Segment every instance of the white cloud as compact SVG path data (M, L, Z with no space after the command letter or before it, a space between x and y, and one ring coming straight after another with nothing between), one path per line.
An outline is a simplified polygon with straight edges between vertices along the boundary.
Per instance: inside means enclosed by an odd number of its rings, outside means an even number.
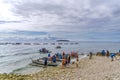
M107 32L116 31L120 30L120 28L118 27L120 24L119 22L120 20L119 16L120 12L120 6L118 1L116 0L105 0L107 1L101 0L34 0L36 1L30 0L4 0L4 2L0 2L0 5L3 6L5 11L1 12L3 10L0 10L0 17L3 17L0 19L6 20L10 19L8 20L22 21L19 23L12 23L0 24L0 30L17 30L36 31L42 31L49 32L52 34L57 36L57 35L66 37L69 35L74 35L76 36L81 35L85 36L90 33L95 32L101 32L99 33ZM66 35L62 34L62 32L70 32ZM60 31L60 33L55 33L58 31ZM75 32L75 34L72 33ZM10 11L11 9L11 13Z

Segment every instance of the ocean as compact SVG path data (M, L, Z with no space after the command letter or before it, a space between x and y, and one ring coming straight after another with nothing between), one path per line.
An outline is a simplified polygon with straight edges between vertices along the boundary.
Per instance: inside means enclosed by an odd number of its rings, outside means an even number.
M41 54L39 53L39 49L44 48L48 49L48 50L52 51L52 54L58 53L62 53L64 51L66 53L70 53L71 51L78 52L80 54L88 54L90 52L97 53L95 52L100 52L104 49L105 50L109 50L111 52L118 52L120 48L120 43L118 42L78 42L75 41L71 42L42 42L38 44L39 43L30 42L30 44L21 43L20 45L13 45L9 43L0 45L0 73L9 73L13 72L18 73L16 72L24 73L26 72L27 73L35 71L35 72L41 70L41 68L40 67L32 66L28 65L31 63L31 59L36 59L38 58L47 56L47 54ZM63 48L59 49L54 48L57 46L58 46L59 45Z

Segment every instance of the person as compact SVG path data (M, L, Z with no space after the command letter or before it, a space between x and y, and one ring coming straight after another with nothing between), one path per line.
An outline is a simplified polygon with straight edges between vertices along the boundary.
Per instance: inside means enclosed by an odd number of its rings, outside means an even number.
M67 67L68 62L67 57L66 55L65 60L65 66Z
M48 57L51 57L50 53L49 52Z
M47 60L48 60L46 56L44 59L44 66L47 66Z
M68 64L70 64L71 60L71 58L69 54L67 60L68 60Z
M115 60L113 59L116 58L116 54L115 53L111 53L110 57L111 55L111 61Z
M108 50L107 50L106 55L108 58L110 54Z
M65 67L66 61L64 57L62 57L62 69L66 68Z
M105 50L102 50L101 54L102 52L102 56L105 56L106 53Z
M60 53L59 55L59 59L62 59L62 55Z
M90 52L89 57L89 59L92 59L92 54L94 53Z
M52 60L55 64L56 62L56 58L55 54L52 58Z
M79 62L78 56L76 59L76 68L80 67L78 66Z
M120 51L119 49L118 55L120 56Z
M62 57L66 56L65 55L65 52L63 50Z

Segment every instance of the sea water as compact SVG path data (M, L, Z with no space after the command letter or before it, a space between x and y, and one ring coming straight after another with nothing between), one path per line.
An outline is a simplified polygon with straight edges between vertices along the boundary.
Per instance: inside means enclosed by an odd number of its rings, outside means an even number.
M5 45L0 45L0 73L6 73L17 72L17 71L22 73L23 72L24 74L24 71L29 72L34 71L38 71L42 68L38 67L28 65L32 62L31 59L36 59L38 58L47 56L49 54L41 54L39 53L39 49L44 48L48 49L48 50L52 51L52 54L58 53L62 53L64 51L65 53L69 53L73 51L76 52L78 52L80 54L89 54L87 53L92 52L94 53L102 51L103 49L105 50L109 50L111 52L118 52L120 48L120 43L118 42L77 42L77 45L76 42L65 42L59 45L63 48L58 49L54 48L60 44L57 42L56 41L54 45L53 46L52 42L48 42L48 44L42 43L39 44L41 45L34 45L31 41L31 45L26 45L23 43L20 45L13 45L9 44Z

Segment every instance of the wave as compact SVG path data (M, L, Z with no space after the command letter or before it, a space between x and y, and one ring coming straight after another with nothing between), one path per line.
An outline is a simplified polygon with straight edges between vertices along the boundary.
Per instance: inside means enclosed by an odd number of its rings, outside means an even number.
M0 58L11 56L25 55L34 54L35 52L31 53L18 53L10 55L1 55Z
M21 55L25 55L34 54L32 53L17 53L12 56Z

